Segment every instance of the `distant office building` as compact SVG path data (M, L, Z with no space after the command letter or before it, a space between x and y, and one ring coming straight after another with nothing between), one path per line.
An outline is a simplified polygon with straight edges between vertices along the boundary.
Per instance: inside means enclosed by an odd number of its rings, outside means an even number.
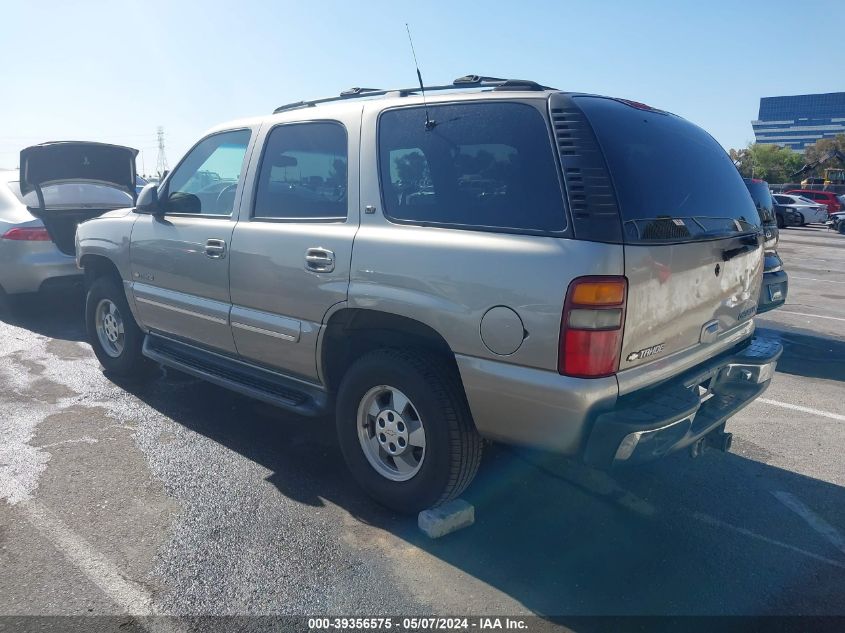
M751 122L757 143L782 145L803 153L807 147L820 139L845 133L845 92L771 97L761 98L758 119Z

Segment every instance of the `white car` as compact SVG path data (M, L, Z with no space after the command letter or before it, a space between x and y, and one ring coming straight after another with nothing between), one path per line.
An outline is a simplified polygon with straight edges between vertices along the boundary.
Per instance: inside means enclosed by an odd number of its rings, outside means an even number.
M787 207L794 213L800 214L803 218L801 225L812 224L816 223L823 224L828 221L828 215L827 206L797 195L783 194L775 194L773 197L776 204L783 207Z

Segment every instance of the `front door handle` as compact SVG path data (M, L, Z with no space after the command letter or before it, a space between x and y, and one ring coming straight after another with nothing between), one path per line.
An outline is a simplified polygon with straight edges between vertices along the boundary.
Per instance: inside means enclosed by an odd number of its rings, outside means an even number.
M225 258L226 252L226 244L224 240L220 239L208 239L205 248L205 254L209 257L215 259L220 259Z
M305 255L305 268L310 271L324 273L333 272L335 268L335 256L333 252L324 248L317 247L307 249Z

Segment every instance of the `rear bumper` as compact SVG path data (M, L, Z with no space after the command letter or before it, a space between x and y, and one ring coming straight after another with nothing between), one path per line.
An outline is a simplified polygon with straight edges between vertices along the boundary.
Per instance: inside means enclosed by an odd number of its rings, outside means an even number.
M602 468L650 461L688 446L724 424L726 420L759 396L769 385L782 350L779 342L754 337L748 346L739 351L731 351L716 357L669 382L620 400L614 410L598 416L589 435L583 457L586 462Z
M31 242L3 240L0 246L0 286L9 294L36 292L49 280L55 278L81 278L82 273L76 265L75 257L62 254L52 242Z
M759 300L757 313L760 314L774 309L779 307L785 303L788 292L788 276L785 271L781 270L776 272L764 272Z

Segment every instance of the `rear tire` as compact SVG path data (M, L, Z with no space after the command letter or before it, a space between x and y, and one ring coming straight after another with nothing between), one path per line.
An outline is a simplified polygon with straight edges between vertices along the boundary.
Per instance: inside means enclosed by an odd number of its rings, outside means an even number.
M780 229L784 229L785 227L783 216L778 214L776 217L776 223L778 228Z
M376 501L398 512L412 514L458 497L475 477L481 458L482 441L474 426L461 386L454 370L438 359L423 352L400 349L381 349L365 355L355 362L344 375L337 397L336 422L341 451L354 479Z
M106 371L120 377L140 378L148 375L153 364L141 354L144 335L138 326L129 308L124 291L111 277L103 276L94 280L86 294L85 320L88 339L98 359Z

